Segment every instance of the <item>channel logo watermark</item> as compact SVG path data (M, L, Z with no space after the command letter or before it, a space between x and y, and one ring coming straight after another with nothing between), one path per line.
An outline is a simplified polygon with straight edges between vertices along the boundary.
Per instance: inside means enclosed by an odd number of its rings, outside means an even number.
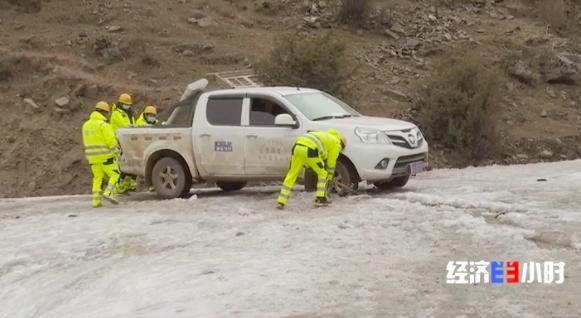
M565 263L548 261L543 262L495 261L449 261L446 267L447 272L446 279L446 284L531 284L535 283L550 284L562 284L565 280Z

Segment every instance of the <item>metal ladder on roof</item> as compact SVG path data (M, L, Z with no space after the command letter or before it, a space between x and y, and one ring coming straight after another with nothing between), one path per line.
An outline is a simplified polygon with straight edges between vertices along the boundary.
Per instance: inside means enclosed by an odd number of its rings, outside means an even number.
M224 72L210 73L206 75L215 77L219 85L224 86L230 88L245 88L260 87L263 85L258 82L257 76L255 72L251 69L244 69L246 70L226 71Z

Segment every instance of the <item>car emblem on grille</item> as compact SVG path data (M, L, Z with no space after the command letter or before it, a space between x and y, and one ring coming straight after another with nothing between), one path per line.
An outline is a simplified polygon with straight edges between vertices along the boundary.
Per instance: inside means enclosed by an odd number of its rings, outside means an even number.
M412 134L408 134L407 138L410 145L410 146L415 147L417 146L417 142L416 137Z

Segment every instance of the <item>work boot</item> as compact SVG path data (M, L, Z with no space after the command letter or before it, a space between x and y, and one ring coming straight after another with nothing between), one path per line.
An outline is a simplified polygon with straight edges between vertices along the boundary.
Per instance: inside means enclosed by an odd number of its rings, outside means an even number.
M329 200L325 197L317 197L315 201L315 206L320 207L327 206L331 204L331 201Z
M117 186L115 190L115 194L119 195L124 194L128 191L127 186L124 182L120 182Z
M281 203L278 203L276 208L279 210L283 210L285 207L285 205Z
M104 194L103 197L105 199L111 203L117 205L119 204L119 202L116 197L112 194Z
M130 178L127 185L127 191L130 192L135 192L137 189L138 184L137 183L136 179Z

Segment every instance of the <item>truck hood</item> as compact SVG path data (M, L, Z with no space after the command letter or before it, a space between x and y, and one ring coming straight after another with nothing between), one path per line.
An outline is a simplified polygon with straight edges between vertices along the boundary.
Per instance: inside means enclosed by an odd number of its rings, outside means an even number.
M358 117L354 117L338 119L332 119L319 122L324 123L334 127L349 128L354 128L358 127L365 128L372 128L381 130L385 131L389 131L411 129L417 127L412 123L400 120L379 117L363 116Z

